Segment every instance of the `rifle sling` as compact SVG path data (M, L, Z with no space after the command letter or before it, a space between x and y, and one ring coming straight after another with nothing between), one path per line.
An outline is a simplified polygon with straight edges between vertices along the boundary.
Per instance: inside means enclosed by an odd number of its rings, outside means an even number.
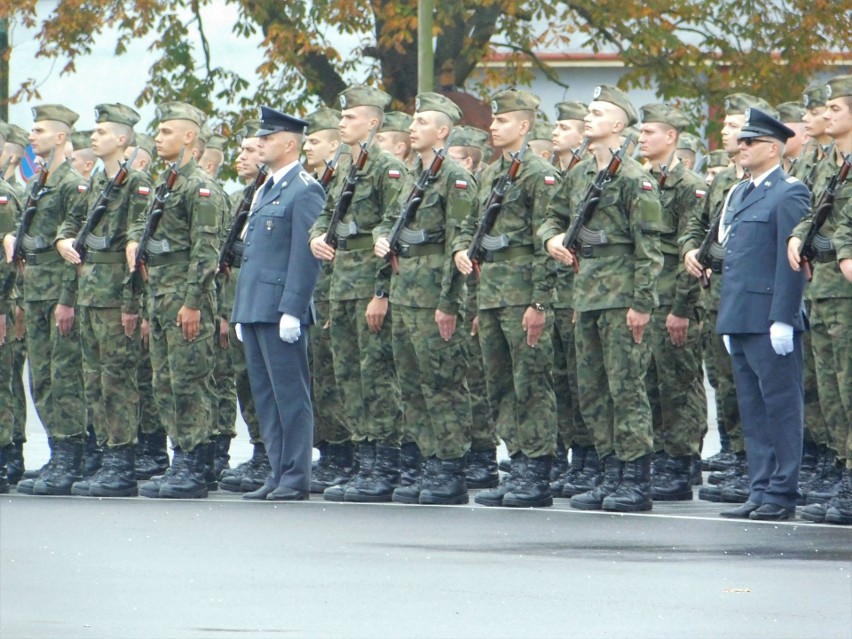
M169 265L181 263L186 263L190 261L190 250L183 250L179 251L157 254L151 254L148 259L147 264L150 267Z

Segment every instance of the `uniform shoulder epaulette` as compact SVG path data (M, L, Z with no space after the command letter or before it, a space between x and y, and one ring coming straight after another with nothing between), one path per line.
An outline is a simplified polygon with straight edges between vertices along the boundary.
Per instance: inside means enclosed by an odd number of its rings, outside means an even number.
M785 182L790 183L795 183L800 181L799 179L793 176L790 176L785 179Z
M319 182L311 175L302 169L299 174L300 178L306 186L310 186L313 182L319 185Z

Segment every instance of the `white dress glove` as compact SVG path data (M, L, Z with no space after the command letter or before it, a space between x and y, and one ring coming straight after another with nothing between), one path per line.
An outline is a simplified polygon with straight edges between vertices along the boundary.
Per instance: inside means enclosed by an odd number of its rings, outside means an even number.
M235 327L235 333L237 338L239 342L243 342L242 331L241 324L236 322Z
M788 324L779 322L774 322L770 327L770 338L773 350L780 356L785 356L794 350L793 336L794 330L792 326Z
M727 334L722 336L723 342L726 350L729 355L731 354L731 346L730 335L727 335Z
M292 315L285 314L281 316L279 327L279 335L282 340L288 343L295 343L301 335L300 320Z

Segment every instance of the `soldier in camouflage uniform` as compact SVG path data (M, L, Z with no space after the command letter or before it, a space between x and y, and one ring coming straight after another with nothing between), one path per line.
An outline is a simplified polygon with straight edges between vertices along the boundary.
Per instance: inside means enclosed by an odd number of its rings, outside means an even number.
M847 443L852 422L852 306L852 288L841 270L837 248L833 239L844 211L852 201L852 179L848 179L837 190L833 207L817 238L817 255L811 263L813 277L808 287L811 303L810 326L820 403L829 433L829 459L825 461L820 477L807 486L806 501L811 505L800 511L804 518L819 521L827 517L827 504L845 485L843 468L847 463ZM834 140L834 151L821 161L814 180L813 205L819 203L830 180L839 170L844 158L852 152L852 75L840 75L827 82L826 109L822 116L826 122L825 132ZM798 253L815 211L794 229L788 244L788 257L793 270L799 270Z
M696 160L699 152L706 155L706 150L701 139L687 131L685 131L679 134L677 143L676 156L688 171L695 173Z
M333 501L390 501L399 482L400 440L402 419L398 387L394 370L391 344L392 318L387 298L391 267L373 254L372 230L380 223L385 211L398 197L406 166L392 155L374 145L369 151L369 158L362 171L358 172L354 195L345 215L333 232L336 237L336 248L324 242L330 219L343 188L343 181L330 192L326 207L311 231L311 249L316 258L334 262L331 284L329 320L335 378L343 397L346 423L352 430L353 441L358 442L359 474L343 485L331 486L324 491L324 498ZM380 126L384 108L390 103L390 95L362 84L342 91L339 98L342 109L340 128L341 140L352 147L353 162L358 155L358 145L366 141L371 128Z
M557 115L557 121L551 132L551 137L553 144L554 153L558 159L558 168L564 173L574 157L573 152L578 151L582 146L584 135L584 118L587 112L587 105L581 102L571 101L556 103Z
M124 104L101 104L95 107L96 127L92 135L92 151L103 162L104 170L96 175L85 198L81 199L57 232L56 248L68 263L79 266L77 305L82 347L85 398L91 412L98 445L104 446L104 463L92 477L72 485L72 495L117 497L136 495L135 448L137 443L136 412L138 393L135 378L126 374L133 368L137 352L134 337L138 320L138 299L130 286L124 251L130 222L147 211L152 190L150 179L142 172L130 170L123 184L113 187L102 218L87 237L81 253L74 249L75 239L107 187L119 171L124 152L140 115Z
M548 265L549 259L536 241L535 232L543 220L546 208L559 180L558 171L528 149L520 159L522 163L516 179L506 192L500 213L483 244L487 256L482 264L478 298L480 340L489 397L497 412L498 431L512 453L512 471L498 487L478 493L475 502L490 506L543 507L552 505L549 478L556 447L556 403L551 374L553 360L552 341L552 313L547 309L552 299L555 273ZM474 268L467 253L481 215L497 182L508 170L514 153L521 151L525 137L533 126L539 98L527 92L510 90L498 93L492 99L492 140L502 152L501 159L486 168L482 175L478 206L473 209L453 243L455 262L460 272L469 275Z
M464 278L455 270L451 248L459 226L473 208L476 197L475 184L471 175L450 159L446 159L435 176L427 184L418 210L404 227L399 254L395 257L398 271L391 276L390 302L394 307L393 352L405 419L402 441L401 468L404 482L393 492L393 500L402 503L440 504L463 504L469 501L463 460L470 446L471 404L465 380L467 372L464 339L459 328L465 293ZM390 250L388 237L422 172L429 169L435 156L435 149L443 147L455 124L462 116L460 109L447 97L434 93L422 93L416 97L410 142L417 155L412 171L408 173L396 204L388 208L383 222L373 230L376 256L386 258Z
M626 156L614 178L604 187L600 203L586 230L598 235L593 245L585 241L578 273L574 278L574 307L577 312L575 335L580 405L583 417L593 434L604 471L603 482L590 491L572 496L571 504L574 508L625 511L647 510L652 508L650 466L654 446L651 412L643 381L650 359L652 338L646 332L657 301L656 284L663 260L658 236L662 226L657 186L637 162ZM570 266L574 263L574 255L563 247L564 232L595 175L610 163L610 147L615 147L625 128L637 121L636 113L623 91L608 85L597 86L586 119L586 133L593 145L593 155L571 171L549 209L539 234L551 256Z
M786 142L782 167L788 174L793 172L799 160L803 158L807 152L805 144L807 140L807 134L805 128L804 118L806 111L803 105L798 102L787 102L777 105L776 109L779 115L779 121L797 134Z
M471 444L466 467L467 488L492 488L498 485L499 477L496 456L496 448L500 441L496 431L496 421L493 408L489 400L484 373L478 321L477 299L478 283L475 278L468 278L461 333L464 340L466 357L468 362L467 382L471 404ZM482 163L489 134L474 127L454 126L453 144L448 151L448 157L455 161L472 175L480 175Z
M220 478L220 488L234 492L251 492L261 487L271 469L261 433L249 380L244 347L241 341L237 338L235 325L229 322L229 346L234 373L235 387L242 417L246 423L253 450L251 458L232 469L223 469ZM222 232L222 238L227 237L234 217L245 199L247 191L256 180L262 163L259 152L257 132L261 122L255 118L246 121L236 136L241 149L235 164L238 176L246 185L244 189L236 191L230 198L231 214ZM230 320L234 297L239 276L241 262L238 258L230 268L230 275L220 285L218 292L220 309L226 319ZM241 254L243 240L238 240L234 250Z
M316 323L310 328L309 349L315 431L314 444L321 452L321 458L312 471L311 492L321 493L330 486L343 484L352 477L354 454L350 431L346 426L341 394L335 380L331 344L329 319L331 280L334 262L324 262L313 295L317 318ZM340 112L334 109L323 107L308 116L304 150L306 158L305 167L318 181L322 179L327 167L326 163L332 161L341 143L338 128L341 117ZM326 192L337 189L346 175L351 158L348 153L341 152L331 180L325 187Z
M75 320L77 277L75 267L64 262L52 245L57 231L86 191L86 182L66 161L64 149L70 129L78 118L77 114L61 105L43 105L33 109L35 123L29 137L35 153L44 159L54 153L45 188L37 197L36 212L28 231L20 240L26 256L26 282L24 298L27 346L34 402L40 418L53 442L50 462L37 479L18 483L18 492L37 494L69 494L74 481L81 479L81 465L87 421L82 382L79 322ZM12 258L15 235L7 234L4 241L8 261ZM37 186L35 178L27 188L27 198Z
M213 414L211 380L216 330L214 278L218 257L219 214L225 205L212 187L211 180L199 171L190 151L206 118L200 110L185 103L171 102L158 106L157 152L165 161L176 162L181 151L185 152L173 190L165 205L164 214L148 248L149 256L147 265L148 311L151 327L150 341L155 393L161 417L174 445L173 463L162 479L146 482L138 489L143 496L167 498L206 497L209 491L206 474ZM135 270L137 246L145 227L146 217L142 216L131 226L127 248L128 264Z
M384 114L382 122L375 137L375 142L381 149L390 153L407 166L411 156L411 144L409 130L412 120L411 116L402 112L392 111Z
M705 185L709 187L718 174L730 166L730 158L725 150L721 149L712 151L707 154L704 167L705 181Z
M750 490L748 479L745 448L730 358L720 336L716 334L715 326L721 286L722 258L714 258L709 289L703 289L702 303L704 310L702 329L702 346L709 381L715 392L718 427L723 447L719 454L704 461L708 470L719 471L709 477L710 486L703 486L699 491L699 499L710 501L722 501L722 489L732 490L728 497L746 500ZM722 131L722 144L734 164L719 173L706 193L704 206L698 216L693 216L687 223L686 230L680 239L681 251L686 269L697 278L701 271L695 257L712 221L721 210L728 192L745 176L744 170L736 163L736 156L739 152L737 137L745 121L745 109L755 106L774 117L776 113L765 100L741 93L726 96L724 125ZM723 255L718 245L716 255Z
M659 415L654 422L655 456L653 468L653 499L663 501L692 500L693 460L700 461L700 447L706 426L707 407L703 379L700 327L697 305L700 294L699 284L686 270L679 258L678 240L691 216L699 215L705 193L703 181L676 158L677 139L690 123L680 110L665 104L651 104L640 108L642 125L639 140L640 151L659 187L662 219L661 245L664 261L657 285L660 306L653 314L650 329L652 360L646 379L649 395L658 397Z
M555 165L554 158L554 147L552 139L553 126L539 114L532 130L532 133L529 139L529 148L537 155L549 163Z

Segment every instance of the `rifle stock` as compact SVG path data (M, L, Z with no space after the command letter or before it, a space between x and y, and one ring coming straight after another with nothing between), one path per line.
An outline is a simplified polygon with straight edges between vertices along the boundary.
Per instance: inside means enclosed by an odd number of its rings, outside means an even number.
M266 165L258 165L258 173L255 180L246 191L234 217L228 234L220 250L218 264L218 270L225 274L225 278L230 278L231 269L237 257L236 244L239 240L248 218L256 192L267 180L269 170Z
M13 260L22 272L26 261L23 245L23 237L28 233L37 209L38 200L45 194L45 185L50 173L50 168L54 159L55 149L50 154L47 161L41 165L39 175L34 187L31 191L27 199L15 239L13 251Z

